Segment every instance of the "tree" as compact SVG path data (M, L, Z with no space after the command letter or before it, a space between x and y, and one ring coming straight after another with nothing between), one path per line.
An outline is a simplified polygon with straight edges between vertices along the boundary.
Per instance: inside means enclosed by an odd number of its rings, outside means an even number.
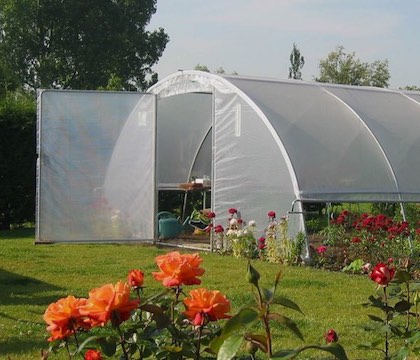
M198 64L194 67L194 70L206 72L210 72L209 68L206 65Z
M162 54L169 39L162 27L155 31L149 31L145 29L156 9L156 0L79 0L67 1L45 0L0 0L0 49L5 56L7 62L25 85L33 89L46 88L95 89L106 86L113 77L122 79L125 90L144 89L149 85L148 76L153 75L152 67Z
M294 42L292 51L290 55L290 61L291 65L289 68L289 78L294 79L302 80L302 76L301 71L305 63L304 58L301 54L295 43Z
M211 73L210 69L206 66L208 65L201 64L197 64L194 68L194 70L200 71L207 72ZM220 66L220 67L213 71L214 73L219 74L226 74L226 72L223 67ZM235 71L234 71L230 74L233 75L237 75L239 74Z
M403 88L399 88L402 90L416 91L420 91L420 87L414 85L408 86L408 85Z
M329 53L326 59L321 60L319 64L320 74L315 80L319 82L367 86L388 87L390 77L388 60L381 61L377 60L370 64L366 62L363 62L356 57L355 52L348 54L344 52L344 46L338 46L335 51Z
M35 145L36 119L36 107L34 99L26 94L19 92L9 92L0 100L0 229L9 229L11 224L19 224L28 221L34 222L35 204L35 195L36 149Z

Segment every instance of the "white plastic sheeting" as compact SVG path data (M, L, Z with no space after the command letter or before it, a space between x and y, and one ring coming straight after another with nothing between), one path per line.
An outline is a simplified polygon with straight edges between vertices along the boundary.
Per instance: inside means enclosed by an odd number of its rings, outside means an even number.
M301 212L301 202L338 202L342 201L359 202L418 202L420 198L420 189L417 178L420 173L420 163L417 159L420 155L420 94L416 92L403 92L377 88L345 86L297 81L210 74L192 71L184 71L172 75L152 87L150 91L158 96L158 102L170 97L175 104L179 95L187 93L206 92L213 94L214 102L212 131L213 141L212 206L219 222L225 221L227 208L234 207L239 209L246 220L254 219L264 226L267 212L274 209L279 216L288 214L293 201L295 213ZM303 220L300 214L294 215L289 213L293 233L303 229Z
M154 95L129 92L124 93L110 92L62 91L45 90L38 93L38 152L37 241L92 241L123 240L152 240L154 236L154 207L155 99Z
M39 96L40 156L38 218L40 240L80 240L152 239L155 223L156 189L174 189L194 176L211 175L212 191L212 209L217 213L216 222L224 225L229 207L237 208L245 220L255 220L260 229L265 228L268 211L275 211L279 217L289 215L292 234L304 229L300 202L420 202L420 188L417 181L420 171L420 93L363 87L344 86L288 80L281 80L221 75L192 71L182 71L167 77L149 89L149 94L45 91ZM289 211L295 202L295 214Z

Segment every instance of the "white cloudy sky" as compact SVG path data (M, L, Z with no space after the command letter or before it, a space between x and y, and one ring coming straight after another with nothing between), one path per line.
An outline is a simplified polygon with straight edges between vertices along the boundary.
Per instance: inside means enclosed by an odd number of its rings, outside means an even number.
M339 45L344 46L346 53L354 52L359 59L366 62L389 59L390 87L395 88L411 85L420 86L420 0L157 0L157 11L153 16L148 28L152 30L161 27L169 34L170 40L159 62L153 69L159 73L160 79L181 69L192 69L198 64L203 64L213 71L222 66L228 74L235 71L242 75L249 75L288 78L289 58L294 42L305 58L305 65L302 72L304 80L312 81L319 73L318 68L319 60L324 58Z

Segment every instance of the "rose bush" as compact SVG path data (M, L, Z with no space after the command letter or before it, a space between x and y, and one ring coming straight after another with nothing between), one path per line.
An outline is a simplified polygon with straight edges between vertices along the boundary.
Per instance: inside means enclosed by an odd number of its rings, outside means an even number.
M369 296L369 302L364 305L372 307L382 312L383 316L381 317L376 314L368 315L371 321L365 328L365 330L372 332L376 335L376 339L372 342L361 344L358 348L377 352L382 354L381 358L388 360L393 359L414 359L420 357L420 333L419 324L420 314L419 310L420 298L420 283L413 275L419 266L418 261L414 262L407 258L396 264L391 258L388 262L379 263L374 267L369 275L370 279L377 284L377 289L376 296Z
M412 226L406 221L391 218L383 214L379 214L375 215L366 213L357 214L344 209L339 215L331 219L329 226L319 233L325 239L323 245L327 245L327 251L320 256L317 252L317 249L313 249L313 262L315 266L321 266L333 270L346 269L355 272L355 271L362 272L362 265L368 263L373 263L386 262L388 258L402 259L410 255L412 252L417 250L419 243L418 239L420 233L419 229ZM363 263L360 266L359 261Z
M276 276L273 289L266 289L259 286L260 274L249 262L247 276L255 300L254 304L244 306L236 314L231 315L231 304L227 297L218 290L211 290L201 287L186 292L182 286L200 285L204 270L201 266L202 260L199 254L183 254L176 251L155 257L155 261L159 271L152 272L152 277L163 285L163 292L146 296L144 284L144 271L137 269L129 270L126 282L120 280L115 284L106 284L90 291L88 298L78 298L70 296L58 300L47 307L44 317L49 335L48 341L51 345L48 351L41 351L44 360L56 352L66 350L69 358L83 358L87 360L101 360L107 358L134 359L215 359L232 359L239 350L242 343L246 343L248 351L254 356L257 351L264 353L270 358L288 359L307 349L316 349L326 351L343 360L347 359L344 349L334 341L327 341L328 345L309 345L298 349L277 351L272 350L271 322L275 322L291 331L302 340L302 334L293 320L279 312L276 308L283 307L302 313L298 305L289 299L276 294L280 278L280 271ZM226 321L222 328L221 320ZM259 329L263 329L263 333L258 333Z
M160 271L153 272L152 276L164 286L165 290L148 298L143 296L144 272L138 269L130 270L127 277L127 282L119 281L115 284L107 284L90 291L89 297L80 299L69 296L49 305L44 314L44 319L47 324L47 330L50 334L48 340L51 344L49 351L43 353L44 360L50 354L63 348L67 349L70 358L84 354L85 359L100 359L110 356L120 356L125 359L156 357L161 358L199 358L202 344L208 345L211 339L215 337L219 327L209 323L228 318L231 304L222 293L202 288L194 290L185 295L182 286L202 284L200 278L204 273L204 269L200 267L202 260L198 254L181 254L175 251L156 257L156 264ZM179 298L185 296L184 302ZM135 298L130 297L134 292Z

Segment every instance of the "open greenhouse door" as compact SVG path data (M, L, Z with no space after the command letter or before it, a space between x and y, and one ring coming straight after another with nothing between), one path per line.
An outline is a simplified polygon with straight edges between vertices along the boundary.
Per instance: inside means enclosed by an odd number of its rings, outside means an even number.
M150 241L154 239L155 219L155 150L156 100L154 95L134 92L59 91L51 90L38 92L38 141L37 150L38 156L37 177L36 242L90 241L124 241L139 240Z

